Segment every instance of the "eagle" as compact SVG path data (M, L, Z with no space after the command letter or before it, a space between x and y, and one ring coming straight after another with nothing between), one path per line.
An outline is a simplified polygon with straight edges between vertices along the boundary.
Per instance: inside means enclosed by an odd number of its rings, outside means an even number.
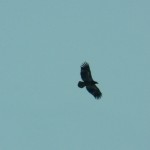
M95 85L99 83L95 81L94 81L92 77L89 64L86 62L84 62L81 66L81 70L80 74L83 81L79 81L78 83L78 87L81 88L86 87L87 91L92 94L95 98L96 99L97 99L101 98L102 94L98 87Z

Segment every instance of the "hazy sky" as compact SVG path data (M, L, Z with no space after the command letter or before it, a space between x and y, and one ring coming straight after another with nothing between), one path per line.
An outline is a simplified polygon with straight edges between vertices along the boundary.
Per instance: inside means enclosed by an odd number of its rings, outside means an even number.
M150 16L150 0L39 0L0 0L0 150L150 150ZM103 95L102 99L97 100L84 89L80 89L76 86L80 78L80 65L86 60L90 65L93 77L98 83Z

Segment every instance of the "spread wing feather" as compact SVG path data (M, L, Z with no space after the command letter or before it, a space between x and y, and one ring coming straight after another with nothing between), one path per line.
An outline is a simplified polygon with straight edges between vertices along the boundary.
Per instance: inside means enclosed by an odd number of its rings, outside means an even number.
M83 81L93 81L90 69L89 64L86 62L84 62L81 67L81 77Z
M101 92L96 85L88 85L90 86L86 86L87 91L90 93L97 99L101 98L102 94Z

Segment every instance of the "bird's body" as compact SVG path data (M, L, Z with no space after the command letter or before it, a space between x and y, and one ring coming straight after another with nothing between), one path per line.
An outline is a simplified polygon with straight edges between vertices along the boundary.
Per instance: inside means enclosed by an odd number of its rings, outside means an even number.
M99 84L97 82L93 81L88 81L90 82L86 81L82 82L83 81L79 81L78 84L79 87L81 88L85 86L91 86L89 85Z
M102 94L101 92L95 84L99 84L97 82L92 79L92 77L89 65L86 61L81 67L81 77L83 81L79 81L78 83L78 87L82 88L85 87L86 87L86 88L88 91L90 93L97 99L101 98Z

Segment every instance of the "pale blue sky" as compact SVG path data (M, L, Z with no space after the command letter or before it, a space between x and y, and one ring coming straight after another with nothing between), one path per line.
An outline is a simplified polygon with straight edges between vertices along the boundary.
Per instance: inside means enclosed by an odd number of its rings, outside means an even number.
M150 16L150 0L144 0L62 0L0 0L0 100L0 150L150 150ZM86 60L90 65L94 79L99 82L99 86L103 94L102 99L98 101L84 89L78 89L77 84L80 79L80 65Z

